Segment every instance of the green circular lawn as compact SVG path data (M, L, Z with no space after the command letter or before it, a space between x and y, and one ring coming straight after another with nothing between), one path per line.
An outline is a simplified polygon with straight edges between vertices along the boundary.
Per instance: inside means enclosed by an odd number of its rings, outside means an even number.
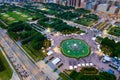
M61 42L61 50L64 55L68 57L75 58L79 59L79 58L88 56L90 52L90 49L88 45L85 41L77 39L68 39Z

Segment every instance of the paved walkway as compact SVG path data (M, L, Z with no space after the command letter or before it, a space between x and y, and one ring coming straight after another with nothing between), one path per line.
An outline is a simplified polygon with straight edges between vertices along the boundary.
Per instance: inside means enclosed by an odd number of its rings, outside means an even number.
M54 72L52 68L46 64L45 63L44 61L40 61L35 64L40 68L41 74L45 74L43 75L48 77L48 76L50 77L46 79L48 80L53 79L51 80L56 80L60 77L59 76L56 72Z

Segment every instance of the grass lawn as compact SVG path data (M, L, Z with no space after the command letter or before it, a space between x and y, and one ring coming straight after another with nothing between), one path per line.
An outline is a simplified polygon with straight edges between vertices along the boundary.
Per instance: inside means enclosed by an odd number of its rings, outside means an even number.
M7 14L15 19L17 19L19 21L20 20L25 21L30 17L24 14L25 13L19 14L14 13L16 12L8 12ZM24 15L25 15L25 17L21 16Z
M88 18L80 18L76 20L73 22L86 26L91 26L97 21L86 19Z
M15 13L18 11L15 12L11 11L12 12L7 12L3 14L1 12L0 17L1 19L8 24L10 24L14 22L21 21L25 21L31 18L33 18L33 15L32 17L27 14L26 14L23 12L17 12L22 14L19 14ZM7 15L7 16L6 17L6 15Z
M48 9L48 13L51 14L55 14L55 11Z
M42 8L41 10L45 12L46 13L51 14L55 14L55 11L47 8Z
M26 44L24 45L22 45L22 46L29 55L36 61L43 60L45 56L43 54L41 51L38 51L32 48L30 45Z
M79 59L80 57L84 57L89 55L90 51L90 49L87 43L82 40L76 39L66 39L68 40L64 40L61 44L61 50L64 55L70 57Z
M5 71L4 69L1 73L0 71L0 80L10 80L10 79L12 76L12 71L10 67L9 66L9 65L3 55L1 51L0 52L0 58L3 63L5 67Z

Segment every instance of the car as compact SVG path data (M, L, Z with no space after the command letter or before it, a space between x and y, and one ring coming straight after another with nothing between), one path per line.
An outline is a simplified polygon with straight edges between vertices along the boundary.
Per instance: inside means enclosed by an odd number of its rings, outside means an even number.
M114 74L114 71L112 69L108 69L110 70L105 71L111 74Z

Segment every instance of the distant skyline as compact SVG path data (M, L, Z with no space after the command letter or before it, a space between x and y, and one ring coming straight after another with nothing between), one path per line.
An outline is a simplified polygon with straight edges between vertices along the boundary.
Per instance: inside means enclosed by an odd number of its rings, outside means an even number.
M120 1L118 0L0 0L0 2L8 3L15 2L35 2L50 3L54 3L67 6L72 6L76 8L84 8L88 10L93 10L99 12L103 12L111 14L120 14Z

